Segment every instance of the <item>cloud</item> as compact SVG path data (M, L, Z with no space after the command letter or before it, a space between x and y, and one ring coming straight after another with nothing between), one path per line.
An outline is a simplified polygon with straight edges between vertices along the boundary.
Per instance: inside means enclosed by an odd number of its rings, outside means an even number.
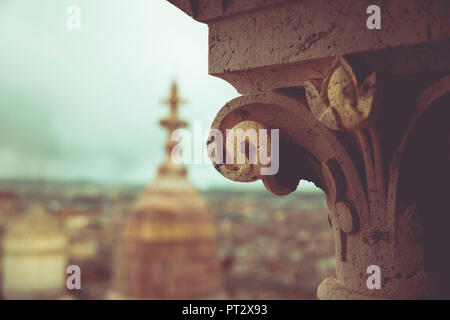
M43 166L49 178L75 179L79 178L120 182L147 183L164 157L165 132L156 122L167 115L168 109L159 103L169 92L170 81L178 79L181 95L190 102L181 108L181 116L191 123L195 120L202 121L204 128L209 127L218 109L229 100L237 96L236 90L224 81L207 75L207 26L193 20L166 1L128 0L80 0L76 2L81 8L81 30L68 32L65 22L67 17L66 8L73 1L49 0L36 1L16 0L3 8L0 21L0 68L2 72L0 83L0 176L37 176ZM191 179L201 186L227 183L225 179L209 173L214 171L213 166L205 165L200 168L192 168Z
M52 131L52 124L47 114L46 109L40 106L46 105L37 98L33 99L15 92L8 91L0 88L0 149L14 152L23 157L33 158L36 157L61 157L64 153L63 149L54 135Z
M0 14L0 68L2 75L0 82L0 177L35 177L44 175L48 178L69 179L84 179L118 183L147 183L155 175L158 165L164 158L165 130L158 125L158 120L168 115L168 108L160 104L161 99L167 97L172 79L178 80L181 96L189 102L180 108L181 116L191 124L200 120L204 129L209 128L219 109L228 101L239 95L226 81L208 75L208 33L207 26L192 19L166 1L142 0L76 0L81 9L81 30L69 31L66 27L66 7L74 2L67 0L13 0L3 4ZM202 188L221 186L237 188L250 188L261 187L261 183L241 184L226 180L208 163L188 166L191 182Z

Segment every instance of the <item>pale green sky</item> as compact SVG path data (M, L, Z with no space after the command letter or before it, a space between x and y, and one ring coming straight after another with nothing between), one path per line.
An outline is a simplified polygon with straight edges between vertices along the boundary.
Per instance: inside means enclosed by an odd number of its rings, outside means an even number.
M168 95L171 79L177 79L183 97L190 102L181 108L181 116L191 123L200 120L204 129L209 128L217 112L225 103L238 95L235 89L225 81L208 75L207 40L207 26L195 21L164 0L0 0L0 177L35 177L44 175L50 179L83 179L119 183L146 183L154 176L157 166L164 157L163 150L166 134L156 123L168 113L167 108L158 102ZM209 163L189 166L191 180L201 188L216 186L245 187L221 177ZM75 4L81 8L81 29L70 31L66 28L67 6ZM255 187L262 182L257 182L247 187Z

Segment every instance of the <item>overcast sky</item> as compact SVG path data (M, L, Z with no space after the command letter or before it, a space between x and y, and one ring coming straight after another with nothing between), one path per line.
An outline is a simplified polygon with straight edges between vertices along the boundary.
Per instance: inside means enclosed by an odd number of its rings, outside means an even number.
M181 116L191 124L196 120L201 121L205 130L209 127L217 112L225 103L238 95L235 89L225 81L208 75L207 40L207 26L195 21L164 0L38 0L0 0L0 177L38 177L43 175L49 179L81 179L118 183L146 183L153 178L157 167L164 157L165 132L156 122L167 115L169 109L159 102L168 95L171 81L175 79L179 82L180 93L189 103L181 107ZM199 187L243 187L220 176L209 163L189 166L191 180ZM81 9L81 29L69 31L66 25L67 7L76 3ZM252 186L261 185L260 180Z

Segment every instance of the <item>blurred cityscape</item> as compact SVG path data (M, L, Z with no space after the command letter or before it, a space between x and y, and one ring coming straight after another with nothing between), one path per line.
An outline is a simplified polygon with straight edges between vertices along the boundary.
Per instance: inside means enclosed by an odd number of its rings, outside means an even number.
M2 298L39 298L42 290L42 298L93 299L106 299L113 285L114 249L119 243L122 228L135 201L143 190L143 186L109 186L84 182L58 182L31 180L0 180L0 235L3 239L2 254L3 266L0 278L2 289ZM334 246L331 230L328 224L327 212L324 196L317 192L297 192L285 197L277 197L266 191L235 191L219 189L201 192L213 214L218 233L217 252L223 274L226 299L314 299L317 286L325 277L334 274ZM59 223L67 240L63 253L67 265L78 265L82 272L82 290L67 290L65 281L68 275L61 274L62 280L53 280L42 286L34 279L24 279L23 273L34 273L39 266L52 264L58 269L56 259L39 262L39 251L51 242L40 241L35 237L48 237L57 232L50 222L38 224L44 218L24 219L25 216L32 216L37 209L39 203L42 211ZM18 242L28 244L27 251L20 251L21 262L14 265L18 255ZM34 291L28 296L14 296L14 289ZM17 270L26 268L25 260L27 255L34 259L29 270ZM24 237L27 229L34 230L27 233L27 239L18 241L17 235ZM20 273L21 279L14 279L14 272ZM7 252L14 251L6 262ZM58 288L50 288L52 281Z

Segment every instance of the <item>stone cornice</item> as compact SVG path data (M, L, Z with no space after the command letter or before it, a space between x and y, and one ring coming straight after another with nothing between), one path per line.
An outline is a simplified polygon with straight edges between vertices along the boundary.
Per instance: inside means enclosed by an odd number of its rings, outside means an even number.
M447 39L450 37L450 25L447 18L450 13L450 1L434 1L427 7L428 2L417 0L400 0L384 2L382 8L382 29L374 31L366 29L366 2L357 0L345 1L325 0L279 1L264 1L264 5L258 4L262 1L247 1L240 6L235 3L244 1L183 1L169 0L174 4L199 21L208 23L210 29L209 38L209 72L214 75L228 72L248 70L262 67L273 66L353 53L379 50ZM196 6L198 14L193 13ZM223 6L228 2L228 7Z

